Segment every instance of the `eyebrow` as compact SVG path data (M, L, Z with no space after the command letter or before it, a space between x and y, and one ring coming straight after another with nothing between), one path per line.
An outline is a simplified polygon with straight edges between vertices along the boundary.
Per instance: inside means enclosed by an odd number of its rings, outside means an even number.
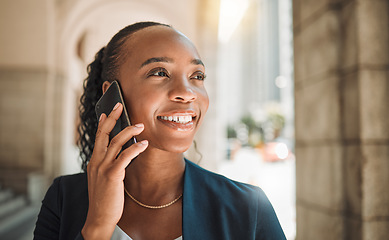
M145 62L144 61L140 67L141 68L149 64L157 62L164 62L169 63L174 62L172 58L164 57L154 57L149 59L148 58ZM204 66L204 63L199 59L193 59L191 62L191 64L198 65L200 65Z
M203 65L201 66L205 67L203 62L199 59L193 59L191 62L192 64L197 65Z
M143 63L142 64L140 67L141 68L146 65L151 64L149 63L160 62L166 62L168 63L173 62L173 59L166 57L154 57L149 59L148 59Z

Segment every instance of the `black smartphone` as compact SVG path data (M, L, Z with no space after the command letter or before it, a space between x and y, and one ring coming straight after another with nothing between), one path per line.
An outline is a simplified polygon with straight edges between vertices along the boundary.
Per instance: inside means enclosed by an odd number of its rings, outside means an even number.
M107 117L111 112L116 104L119 102L123 105L123 110L121 114L109 136L109 141L125 128L131 125L129 116L128 116L127 112L122 95L118 81L113 81L109 87L106 91L98 101L95 107L96 115L99 120L101 113L105 113ZM122 151L137 142L134 136L127 143L122 146Z

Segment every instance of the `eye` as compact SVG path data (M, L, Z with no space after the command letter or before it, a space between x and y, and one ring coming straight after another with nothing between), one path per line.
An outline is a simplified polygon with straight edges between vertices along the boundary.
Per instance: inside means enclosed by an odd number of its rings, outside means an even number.
M149 72L148 76L151 77L169 77L169 75L166 69L162 68L155 68L157 69L153 69Z
M205 80L206 76L203 72L195 72L191 78L194 79L198 80L203 81Z

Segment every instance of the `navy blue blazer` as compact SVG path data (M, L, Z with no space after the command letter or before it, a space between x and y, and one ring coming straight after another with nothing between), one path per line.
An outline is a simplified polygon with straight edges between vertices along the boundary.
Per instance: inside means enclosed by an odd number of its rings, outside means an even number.
M258 187L234 181L206 170L187 160L186 161L183 196L183 222L182 231L184 240L229 240L270 239L279 240L286 239L273 208L263 191ZM70 175L56 178L46 194L39 214L34 233L34 239L40 240L53 239L82 239L81 232L87 215L88 205L87 173L80 174Z

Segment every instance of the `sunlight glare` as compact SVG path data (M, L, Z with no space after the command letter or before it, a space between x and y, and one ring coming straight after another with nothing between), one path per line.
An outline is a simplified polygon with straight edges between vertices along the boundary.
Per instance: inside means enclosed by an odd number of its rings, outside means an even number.
M231 37L233 33L241 21L249 5L249 0L221 0L220 4L219 27L218 36L218 40L222 43L227 43Z

